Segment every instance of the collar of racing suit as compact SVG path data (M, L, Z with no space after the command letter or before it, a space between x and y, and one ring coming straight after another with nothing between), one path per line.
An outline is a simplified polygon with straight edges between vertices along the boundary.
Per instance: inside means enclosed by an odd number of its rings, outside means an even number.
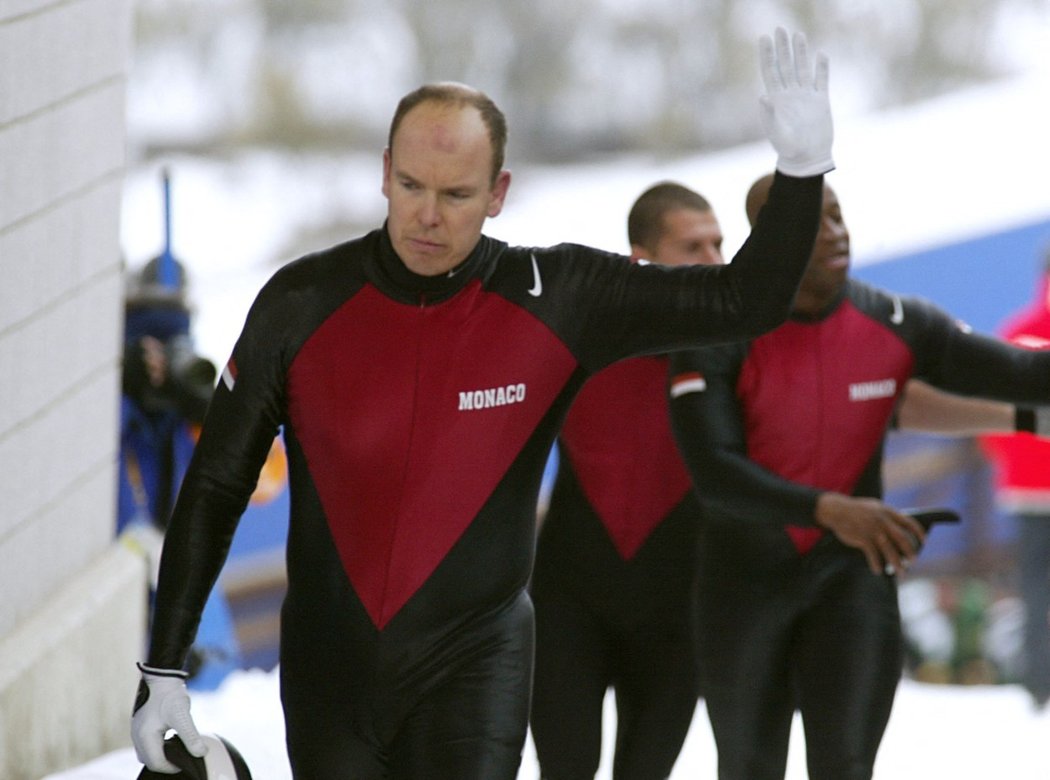
M436 276L424 276L411 271L396 253L390 240L386 223L379 232L379 245L375 255L375 284L383 293L396 300L414 304L434 304L450 298L462 289L473 279L486 276L494 261L506 244L483 235L471 253L450 272Z
M850 287L850 281L848 278L830 302L818 312L814 314L810 314L796 311L792 311L789 316L790 321L805 323L813 323L822 321L832 314L839 306L848 295Z

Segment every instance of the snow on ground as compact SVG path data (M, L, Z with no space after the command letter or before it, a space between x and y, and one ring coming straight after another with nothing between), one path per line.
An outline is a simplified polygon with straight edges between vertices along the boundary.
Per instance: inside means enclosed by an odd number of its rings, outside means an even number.
M922 684L905 679L901 686L876 767L875 777L896 780L1046 780L1050 775L1050 708L1038 713L1031 705L1026 693L1019 686L946 686ZM192 709L198 729L222 735L238 748L251 768L254 780L289 780L290 772L284 750L283 722L279 706L277 674L257 670L232 673L216 692L194 694ZM671 780L698 780L715 777L716 756L702 701ZM48 776L45 780L130 780L142 769L130 748L109 754L76 768ZM804 780L806 776L801 722L796 717L786 780ZM611 697L606 700L603 762L596 780L611 778L610 759L615 719ZM518 777L522 780L535 780L539 776L534 751L529 741Z

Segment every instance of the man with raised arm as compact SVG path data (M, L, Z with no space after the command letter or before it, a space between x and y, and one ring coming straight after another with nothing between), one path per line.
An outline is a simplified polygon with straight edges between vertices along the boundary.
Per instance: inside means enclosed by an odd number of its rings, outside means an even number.
M587 377L625 357L756 336L784 320L814 241L824 174L833 167L826 58L810 62L802 35L762 39L763 117L777 156L777 179L764 216L730 266L668 269L582 246L512 247L481 234L484 221L501 213L511 178L503 166L506 127L503 115L486 95L460 84L431 84L410 93L397 106L383 158L382 190L389 202L386 224L371 233L293 262L278 271L259 293L221 378L171 520L162 559L150 646L132 719L132 735L139 757L155 771L174 771L163 755L163 737L172 728L195 754L204 749L191 718L182 668L203 607L274 435L283 428L289 457L291 510L287 555L288 589L282 612L280 676L289 757L295 780L398 778L512 780L517 773L527 728L533 652L533 614L526 588L532 565L537 495L546 458L566 410Z

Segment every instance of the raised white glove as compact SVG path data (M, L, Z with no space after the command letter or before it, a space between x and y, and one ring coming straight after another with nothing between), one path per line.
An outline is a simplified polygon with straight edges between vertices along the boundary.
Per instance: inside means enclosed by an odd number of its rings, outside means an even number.
M138 760L154 772L176 774L181 770L166 758L164 751L164 739L168 730L173 729L181 738L188 751L196 757L204 757L208 748L200 735L190 715L190 700L185 682L187 673L177 670L157 669L138 664L142 675L131 719L131 736Z
M813 69L810 64L805 35L796 32L789 43L787 30L776 28L775 40L763 35L759 42L761 70L766 92L760 99L762 121L766 133L778 155L776 169L789 176L804 177L826 173L835 167L831 152L833 129L828 88L828 59L819 52Z

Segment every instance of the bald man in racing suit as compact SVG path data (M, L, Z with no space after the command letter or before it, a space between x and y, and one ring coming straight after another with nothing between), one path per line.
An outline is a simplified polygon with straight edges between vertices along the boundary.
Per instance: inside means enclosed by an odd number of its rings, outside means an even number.
M289 755L295 779L372 778L515 778L526 733L532 665L533 615L526 588L532 562L536 499L546 457L570 402L588 376L624 357L753 336L778 325L787 312L816 232L823 173L832 168L826 58L811 68L803 40L778 31L775 41L763 40L764 111L777 154L778 175L767 213L730 266L671 269L633 264L627 258L576 245L536 248L512 247L481 234L483 222L501 211L511 174L502 168L506 131L501 113L485 95L462 85L429 85L405 96L395 114L384 159L383 191L390 206L384 228L283 267L258 294L217 389L165 539L149 652L131 723L137 755L155 771L173 771L163 755L162 737L172 727L195 754L204 750L191 718L181 670L205 600L223 564L229 543L276 432L283 429L288 452L291 496L287 594L282 611L280 674Z
M916 554L925 533L912 518L881 502L880 468L884 438L904 388L914 376L950 393L1018 403L1050 403L1050 353L1033 353L975 333L928 302L890 293L849 278L849 238L835 192L825 185L820 232L789 321L767 334L744 342L681 352L672 356L670 392L673 427L703 507L698 596L703 689L717 746L720 780L780 780L784 775L793 712L797 706L804 722L809 776L813 780L861 780L870 777L901 673L903 651L895 576ZM758 180L748 195L749 217L763 219L773 176Z

